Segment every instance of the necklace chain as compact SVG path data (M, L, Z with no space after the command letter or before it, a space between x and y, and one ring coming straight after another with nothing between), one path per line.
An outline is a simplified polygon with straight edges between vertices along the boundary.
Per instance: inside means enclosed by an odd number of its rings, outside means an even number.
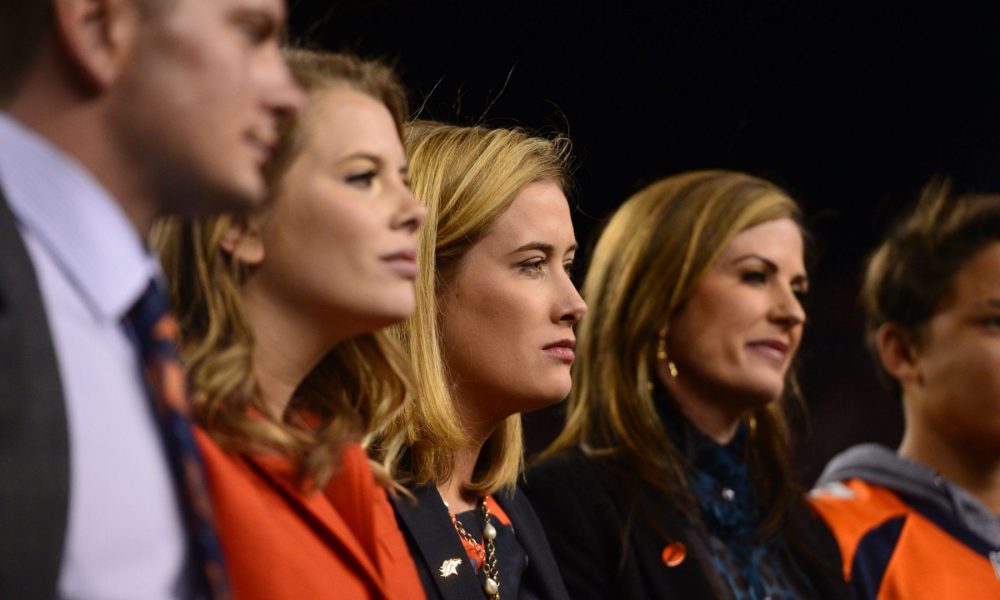
M486 583L483 587L488 597L492 600L500 600L498 569L494 540L496 531L490 520L490 511L485 497L479 501L479 507L483 515L483 526L484 538L482 544L469 534L453 512L449 509L449 515L458 534L471 545L479 557L486 577Z

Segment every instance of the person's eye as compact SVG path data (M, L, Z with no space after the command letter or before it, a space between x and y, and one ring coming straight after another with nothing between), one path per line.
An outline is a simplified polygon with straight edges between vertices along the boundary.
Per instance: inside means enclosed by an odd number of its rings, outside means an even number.
M795 296L800 304L804 304L807 299L808 295L808 288L793 288L792 292Z
M767 282L768 278L767 272L760 270L750 270L742 272L740 278L742 282L750 284L762 284Z
M242 34L250 44L256 46L264 43L271 39L276 28L275 24L266 18L253 15L248 15L243 18L237 19L236 24Z
M345 177L345 182L350 185L361 188L369 188L377 175L377 171L373 169L369 170L350 174Z
M563 267L566 274L571 278L573 277L574 273L574 268L575 264L573 260L570 260L563 263Z
M982 326L987 330L1000 332L1000 315L989 315L991 316L984 317L981 321Z
M548 262L547 258L537 257L539 258L532 258L518 264L519 270L525 273L533 275L539 275L543 273Z

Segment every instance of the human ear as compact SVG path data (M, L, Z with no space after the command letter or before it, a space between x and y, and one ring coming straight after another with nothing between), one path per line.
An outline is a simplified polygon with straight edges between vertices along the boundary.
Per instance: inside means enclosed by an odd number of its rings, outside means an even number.
M107 89L119 78L133 50L138 37L139 17L135 3L124 0L54 0L54 19L58 39L67 58L85 84L97 90Z
M878 329L876 336L876 349L880 360L885 370L903 386L922 382L918 358L918 349L912 334L900 326L893 323L885 323Z
M263 262L265 254L259 221L252 217L240 216L231 218L219 241L220 248L241 264L249 267L258 266Z

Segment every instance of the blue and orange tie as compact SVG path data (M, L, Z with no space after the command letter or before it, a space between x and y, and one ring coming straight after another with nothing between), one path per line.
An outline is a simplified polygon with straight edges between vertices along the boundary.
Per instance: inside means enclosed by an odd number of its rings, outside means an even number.
M179 326L157 281L153 279L145 292L129 312L127 318L139 342L148 391L160 426L172 474L179 490L192 549L198 564L202 566L203 584L213 600L229 599L230 595L223 564L222 552L215 528L211 504L201 460L193 435L187 394L186 377L178 355Z

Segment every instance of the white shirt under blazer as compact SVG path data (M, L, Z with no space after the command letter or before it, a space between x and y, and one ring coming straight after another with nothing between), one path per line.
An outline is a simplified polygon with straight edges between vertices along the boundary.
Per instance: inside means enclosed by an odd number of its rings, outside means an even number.
M122 320L160 268L119 206L87 170L48 141L0 111L0 185L34 269L52 337L65 404L69 445L69 496L67 522L58 581L58 596L69 599L171 599L191 597L191 566L181 510L153 411L147 398L137 350Z

